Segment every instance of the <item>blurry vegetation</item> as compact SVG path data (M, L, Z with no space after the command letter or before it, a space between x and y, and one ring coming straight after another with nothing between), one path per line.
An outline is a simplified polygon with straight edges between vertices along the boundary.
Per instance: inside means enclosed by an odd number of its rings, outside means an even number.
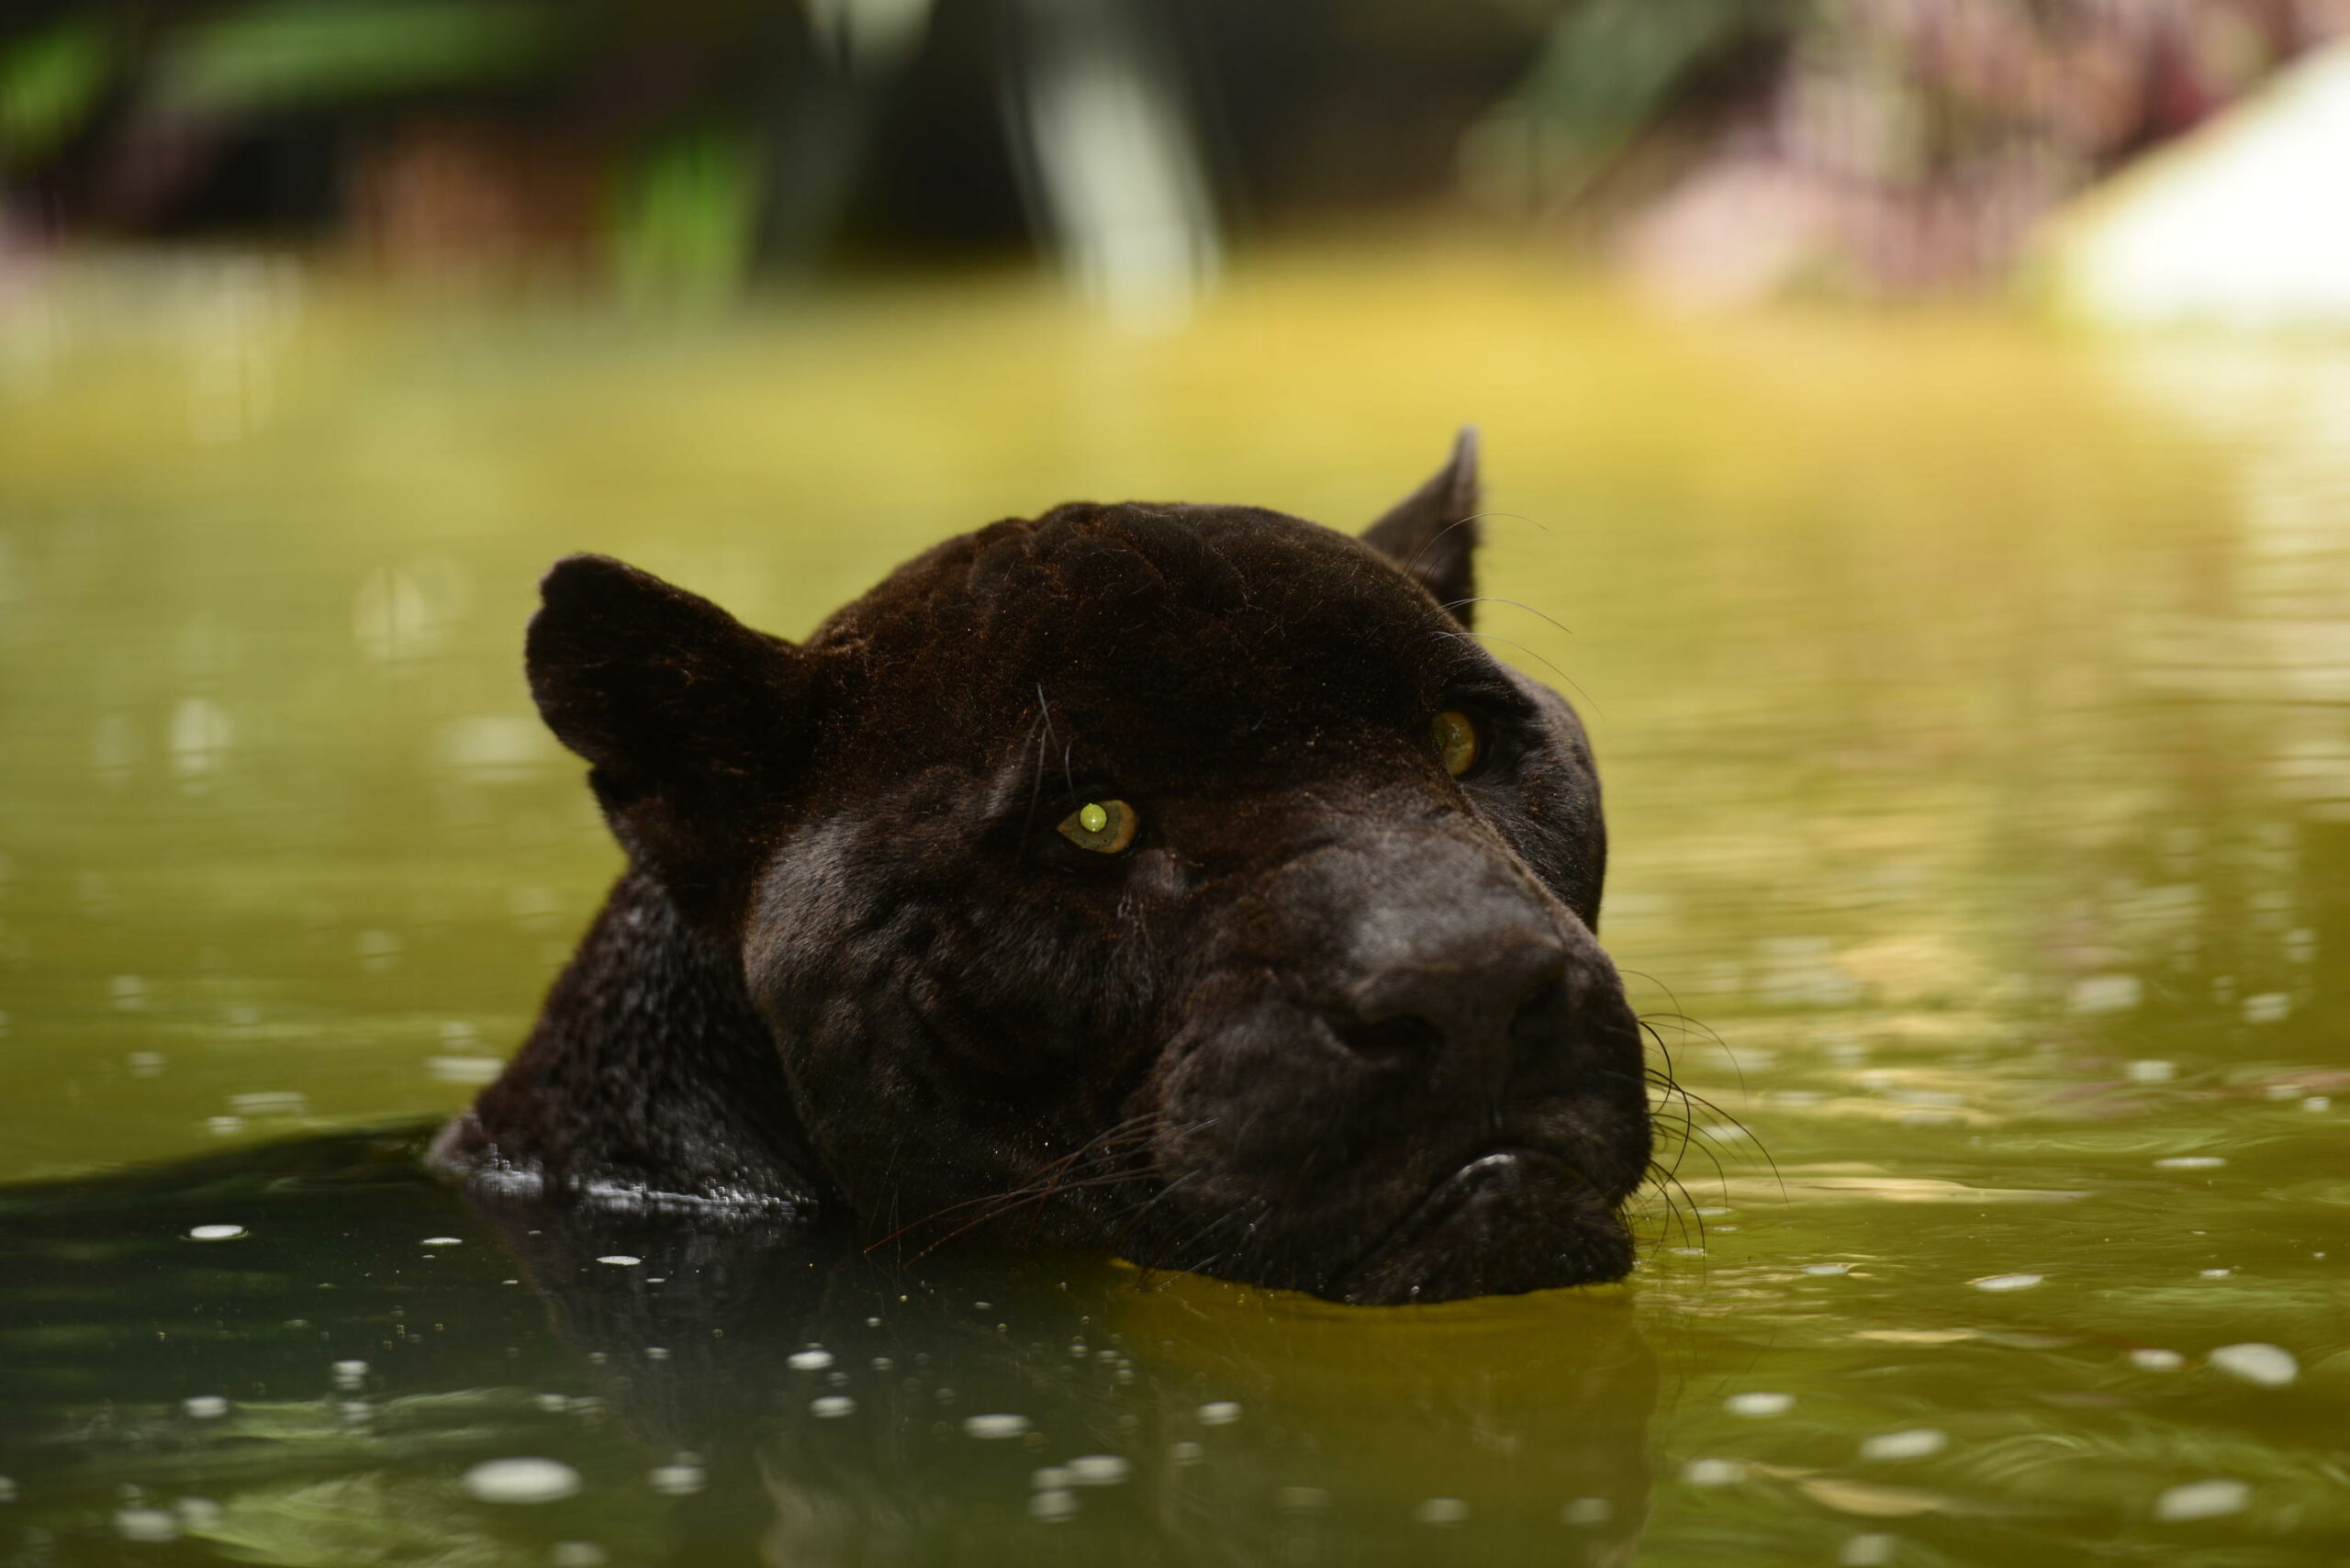
M632 294L723 297L756 276L1043 249L1103 295L1193 287L1227 241L1370 213L1449 209L1598 247L1673 287L1722 295L1813 284L1873 293L1965 286L1998 274L2041 214L2139 152L2198 122L2350 20L2346 0L21 0L0 30L0 234L46 242L219 237L345 247L392 271L609 278Z

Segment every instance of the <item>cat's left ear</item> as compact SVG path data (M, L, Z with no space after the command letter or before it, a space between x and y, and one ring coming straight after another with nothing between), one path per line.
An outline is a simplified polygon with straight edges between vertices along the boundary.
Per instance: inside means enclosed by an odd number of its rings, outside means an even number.
M1462 428L1447 465L1364 532L1362 538L1425 588L1464 629L1472 624L1475 592L1474 553L1479 541L1478 440L1474 427Z

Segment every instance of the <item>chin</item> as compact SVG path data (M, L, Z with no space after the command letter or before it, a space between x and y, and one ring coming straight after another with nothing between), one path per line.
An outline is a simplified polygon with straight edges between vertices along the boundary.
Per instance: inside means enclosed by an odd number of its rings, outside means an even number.
M1633 1263L1632 1239L1614 1206L1557 1162L1531 1150L1502 1150L1474 1159L1438 1184L1366 1253L1316 1294L1349 1304L1373 1305L1424 1304L1611 1282L1625 1277Z

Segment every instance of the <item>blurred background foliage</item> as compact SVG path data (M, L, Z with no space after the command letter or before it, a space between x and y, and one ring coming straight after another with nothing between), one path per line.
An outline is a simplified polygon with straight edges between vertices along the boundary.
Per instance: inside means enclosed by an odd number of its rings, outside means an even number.
M1088 291L1142 317L1182 307L1236 243L1371 223L1446 222L1527 234L1697 299L1815 291L1884 297L1975 288L2005 277L2042 217L2113 171L2221 109L2350 20L2344 0L16 0L0 25L0 246L19 257L95 241L257 241L327 252L398 275L568 284L702 300L858 271L1050 256Z

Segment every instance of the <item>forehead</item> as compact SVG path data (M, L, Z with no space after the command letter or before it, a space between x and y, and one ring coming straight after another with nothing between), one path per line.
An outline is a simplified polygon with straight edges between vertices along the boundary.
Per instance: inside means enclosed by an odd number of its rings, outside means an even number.
M915 561L825 630L824 639L853 638L866 645L869 721L927 725L932 744L987 749L1048 713L1066 743L1110 759L1173 767L1212 756L1221 767L1416 717L1451 689L1501 679L1470 638L1395 568L1357 541L1296 519L1254 508L1131 505L1061 507L1039 519L996 524Z

